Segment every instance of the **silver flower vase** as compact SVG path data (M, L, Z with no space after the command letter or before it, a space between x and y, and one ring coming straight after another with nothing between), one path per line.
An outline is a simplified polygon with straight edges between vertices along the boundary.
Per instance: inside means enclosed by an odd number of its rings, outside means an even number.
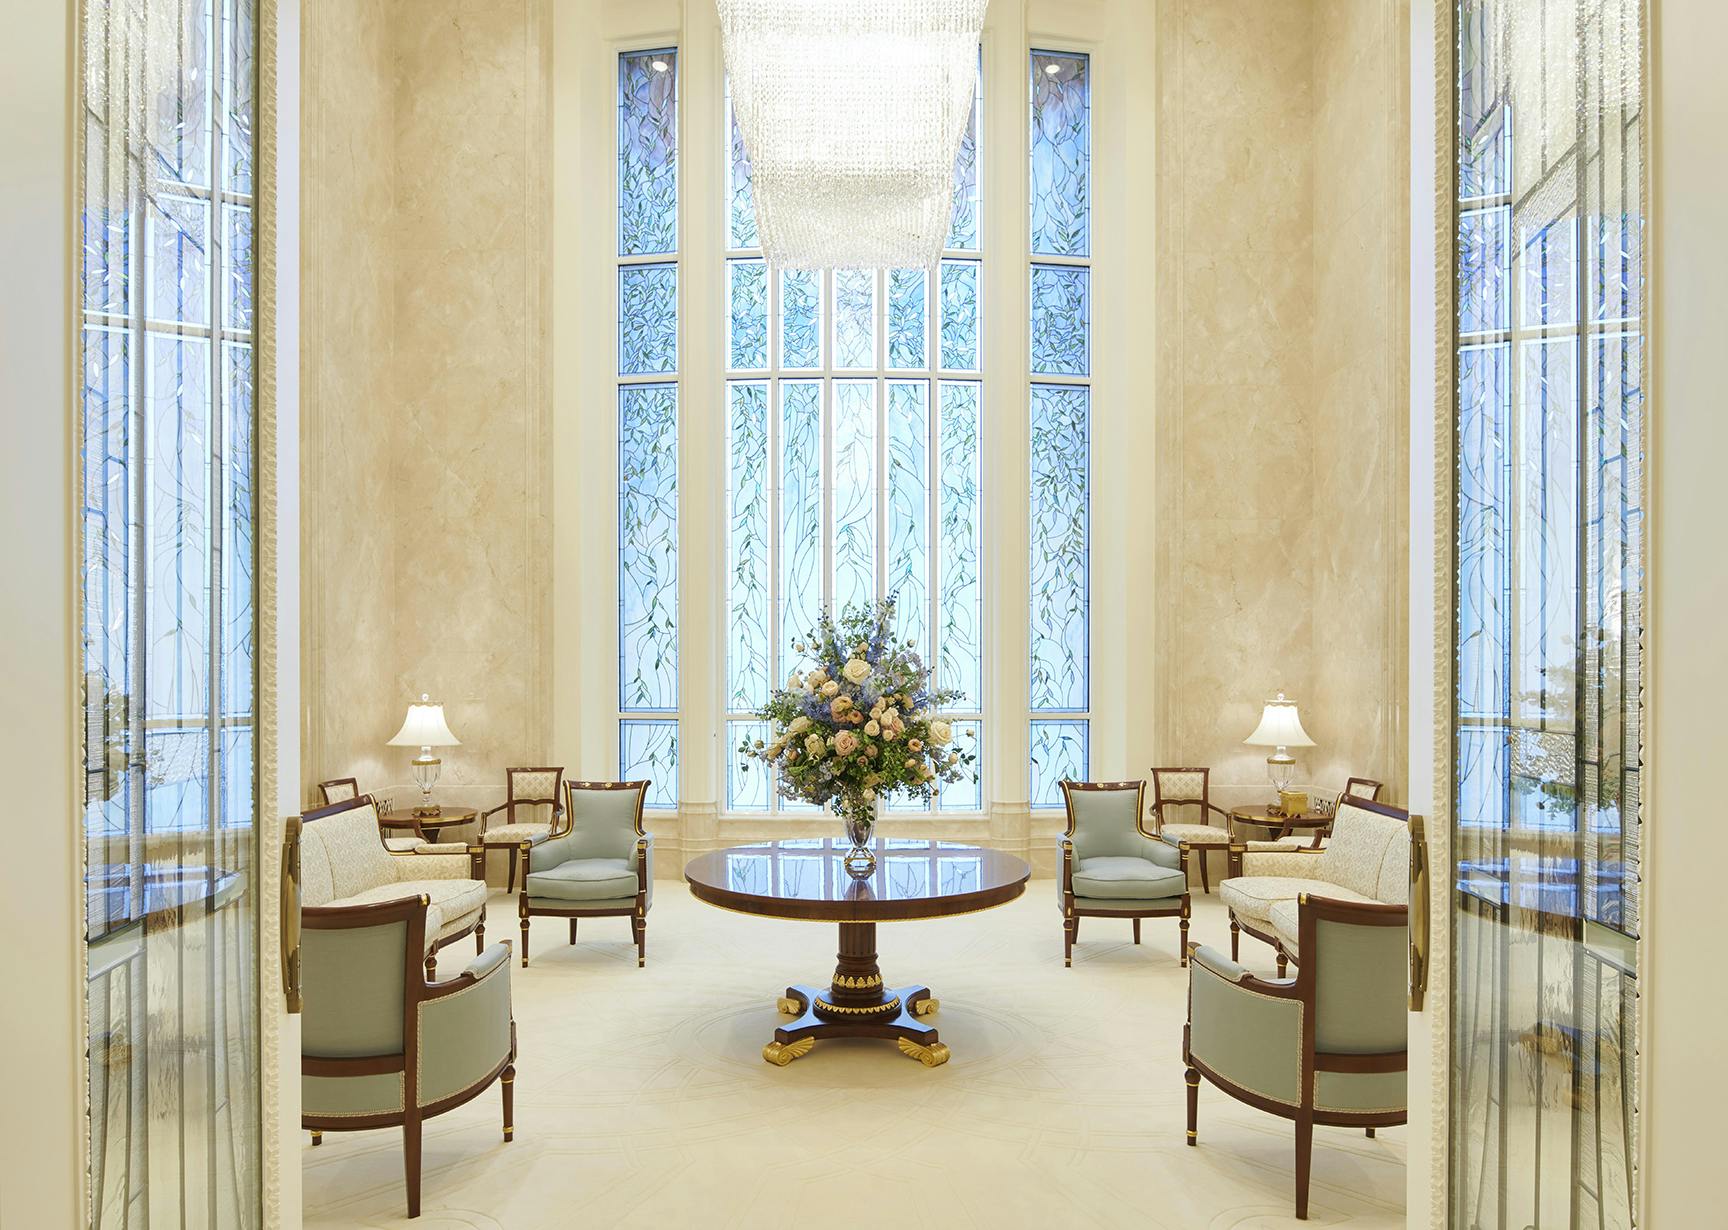
M880 813L880 799L870 804L854 807L842 804L840 810L844 834L850 847L842 858L842 865L849 875L856 879L867 879L874 874L877 864L874 842L875 827Z

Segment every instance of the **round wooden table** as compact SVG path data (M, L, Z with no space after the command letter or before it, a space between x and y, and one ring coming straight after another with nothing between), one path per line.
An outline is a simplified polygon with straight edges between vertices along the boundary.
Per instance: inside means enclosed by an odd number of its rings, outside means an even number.
M935 1027L922 1020L940 1007L925 985L886 988L877 962L876 923L943 917L993 908L1021 896L1031 871L1025 861L994 850L949 842L889 838L876 841L877 869L868 879L853 879L840 864L847 843L828 839L783 840L715 851L692 860L684 871L693 896L717 907L773 918L837 923L840 931L836 969L827 987L792 985L778 1002L779 1010L796 1018L777 1029L762 1053L766 1061L783 1067L811 1051L819 1038L864 1037L896 1040L902 1053L934 1068L950 1057Z
M1309 811L1296 816L1273 815L1269 805L1254 805L1234 808L1229 812L1232 832L1237 824L1245 824L1276 831L1273 836L1274 841L1289 836L1297 829L1314 830L1316 840L1329 828L1334 818L1332 814Z
M413 807L394 809L381 813L379 817L380 830L407 829L423 840L436 842L441 830L471 823L478 818L477 808L442 803L440 814L433 816L422 816L417 814Z

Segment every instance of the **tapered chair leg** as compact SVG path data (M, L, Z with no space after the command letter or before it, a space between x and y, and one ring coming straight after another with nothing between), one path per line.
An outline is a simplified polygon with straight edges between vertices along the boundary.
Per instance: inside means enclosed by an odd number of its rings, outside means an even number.
M513 894L515 890L520 852L512 847L508 852L507 865L507 892Z
M572 946L577 942L578 924L578 919L573 917L569 919L569 942Z
M1286 954L1280 949L1276 955L1276 959L1277 977L1282 978L1287 977L1287 970L1288 960Z
M483 953L485 948L484 936L485 932L484 910L475 930L476 954L478 955Z
M403 1125L404 1137L404 1162L408 1215L410 1219L420 1216L422 1127L420 1117L411 1110Z
M1141 943L1141 919L1137 917L1132 919L1133 939L1133 943L1137 945Z
M1197 1146L1197 1126L1198 1092L1200 1077L1196 1069L1189 1067L1185 1072L1187 1119L1186 1144L1191 1147Z
M311 1130L310 1133L312 1147L318 1147L322 1145L323 1133L321 1130Z
M503 1137L506 1142L513 1141L513 1087L515 1076L514 1065L506 1067L500 1078L503 1110Z
M1231 957L1233 961L1240 961L1240 927L1232 912L1229 923L1231 946Z
M529 963L529 917L524 913L520 918L521 944L521 963L525 969Z
M646 941L646 917L637 916L633 920L636 944L638 949L638 964L639 968L645 967Z
M1374 1127L1369 1127L1365 1129L1365 1136L1370 1139L1374 1139L1376 1134Z
M1208 851L1203 847L1198 851L1203 893L1210 894L1208 861L1207 856Z
M1299 1114L1295 1122L1295 1215L1298 1220L1308 1220L1309 1185L1312 1151L1313 1128L1312 1111L1305 1114Z
M1064 959L1065 967L1071 967L1073 947L1077 939L1078 923L1078 918L1069 917L1064 920Z
M430 983L436 981L437 969L437 964L436 949L426 957L424 965L426 981Z
M1180 938L1179 943L1179 960L1181 968L1186 968L1189 963L1189 938L1191 905L1189 897L1185 894L1183 898L1181 913L1179 919Z

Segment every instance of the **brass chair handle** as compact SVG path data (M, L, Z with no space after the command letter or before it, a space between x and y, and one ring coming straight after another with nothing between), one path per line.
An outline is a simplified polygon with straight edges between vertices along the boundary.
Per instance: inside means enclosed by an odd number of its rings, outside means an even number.
M1417 814L1409 817L1410 839L1409 933L1409 1007L1412 1012L1422 1012L1427 987L1430 950L1430 870L1424 820Z
M282 852L282 881L280 895L280 935L283 987L288 1014L299 1014L303 1008L300 959L301 923L301 819L296 815L286 819Z

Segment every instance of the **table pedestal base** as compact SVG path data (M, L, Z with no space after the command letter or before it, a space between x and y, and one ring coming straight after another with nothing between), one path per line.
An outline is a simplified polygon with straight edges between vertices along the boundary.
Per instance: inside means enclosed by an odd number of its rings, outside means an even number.
M894 989L884 987L876 960L874 923L840 923L840 948L835 975L830 987L792 986L777 1003L779 1010L798 1018L778 1029L762 1053L765 1060L782 1067L810 1052L820 1038L861 1037L896 1040L902 1053L932 1068L948 1061L950 1056L936 1029L919 1019L936 1011L939 1004L921 984Z

